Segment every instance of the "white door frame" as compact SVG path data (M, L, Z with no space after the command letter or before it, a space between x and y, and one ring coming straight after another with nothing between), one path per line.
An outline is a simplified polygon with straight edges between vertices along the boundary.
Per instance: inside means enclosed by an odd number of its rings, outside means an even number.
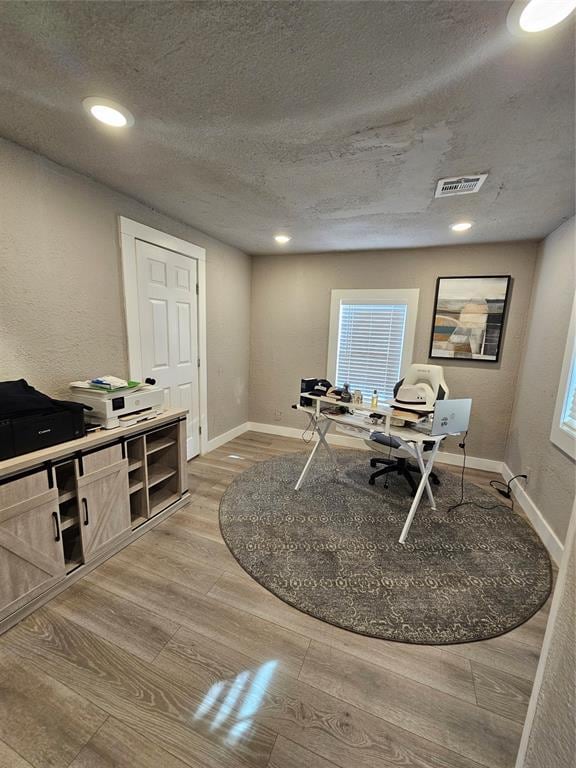
M207 449L207 363L206 328L206 249L124 217L120 216L119 222L125 314L127 335L130 377L136 380L143 380L143 373L141 367L140 321L139 317L136 248L136 241L140 240L175 252L193 259L197 260L198 292L198 353L200 362L199 369L200 451L203 455Z

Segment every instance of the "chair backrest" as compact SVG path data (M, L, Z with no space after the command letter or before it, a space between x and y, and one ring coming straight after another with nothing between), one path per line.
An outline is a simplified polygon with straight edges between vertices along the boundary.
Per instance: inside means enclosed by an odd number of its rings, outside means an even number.
M414 363L409 366L404 379L398 384L403 385L427 384L432 390L436 399L446 399L449 395L449 391L444 378L443 367L438 365L433 365Z

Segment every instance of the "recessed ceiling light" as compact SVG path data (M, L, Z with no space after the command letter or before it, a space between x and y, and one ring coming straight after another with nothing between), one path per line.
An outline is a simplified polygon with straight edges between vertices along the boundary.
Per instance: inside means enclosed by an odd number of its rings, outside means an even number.
M527 0L515 0L508 14L508 28L516 34L529 33L536 33L550 28L564 21L576 7L576 0Z
M519 22L521 29L527 32L539 32L554 26L558 24L568 17L572 11L576 8L576 0L530 0L521 13Z
M110 100L98 97L90 97L83 100L83 105L86 112L99 121L109 126L116 127L121 127L132 126L134 123L134 117L128 110L119 104Z
M472 227L472 223L470 222L457 222L459 223L452 224L450 228L451 228L452 231L457 232L463 232L468 230Z
M289 242L290 242L291 238L290 236L279 234L274 237L275 241L280 244L285 244Z

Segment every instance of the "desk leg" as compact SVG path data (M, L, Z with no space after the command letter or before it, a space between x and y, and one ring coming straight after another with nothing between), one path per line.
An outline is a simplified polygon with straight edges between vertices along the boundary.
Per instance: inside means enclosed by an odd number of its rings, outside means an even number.
M427 494L430 504L432 510L436 510L436 506L430 483L429 478L432 468L433 460L433 456L431 456L427 464L430 464L430 468L427 472L427 467L428 465L424 463L423 455L418 451L416 456L417 462L421 472L422 477L426 473L426 486L425 486ZM432 464L429 463L432 461Z
M432 470L436 454L440 444L438 440L432 449L427 463L424 462L423 457L422 446L415 446L416 457L421 473L421 479L404 525L401 535L399 539L399 543L404 543L406 539L419 504L425 489L427 493L432 509L436 509L429 481L429 475Z
M324 437L330 428L331 422L328 420L316 428L318 439L308 458L301 474L295 486L295 490L299 490L307 475L316 454L321 444L323 445L327 451L337 472L339 468L332 451L330 448L328 443Z

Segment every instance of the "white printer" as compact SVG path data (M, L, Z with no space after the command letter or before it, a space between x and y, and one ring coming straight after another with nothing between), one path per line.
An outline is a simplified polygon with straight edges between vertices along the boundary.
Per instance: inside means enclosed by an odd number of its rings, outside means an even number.
M106 429L111 429L121 426L129 426L153 418L164 411L164 401L163 392L160 388L147 384L143 384L137 387L107 391L81 386L76 383L70 385L70 395L68 399L85 404L93 410L85 412L85 420L92 424L96 424Z

